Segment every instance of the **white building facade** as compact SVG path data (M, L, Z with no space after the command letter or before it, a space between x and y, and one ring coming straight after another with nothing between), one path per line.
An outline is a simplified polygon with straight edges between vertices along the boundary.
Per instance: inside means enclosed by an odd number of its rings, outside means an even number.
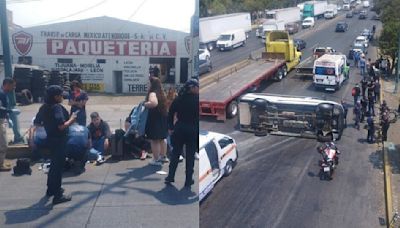
M155 66L159 68L160 78L164 84L175 85L183 83L190 77L189 67L192 48L190 34L183 32L166 29L108 17L100 17L88 19L20 29L10 34L10 43L13 63L30 63L51 71L60 71L75 76L80 76L85 89L89 91L111 93L143 94L147 91L148 83L149 68Z

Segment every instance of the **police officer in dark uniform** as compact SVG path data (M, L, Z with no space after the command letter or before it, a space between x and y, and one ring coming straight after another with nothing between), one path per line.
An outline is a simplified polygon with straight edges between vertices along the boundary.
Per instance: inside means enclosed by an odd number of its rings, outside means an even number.
M178 97L172 102L168 115L168 128L171 135L171 141L173 149L169 166L169 174L165 179L165 183L169 183L174 182L175 172L179 161L179 157L182 153L183 145L186 145L186 174L185 187L190 187L194 182L193 178L195 154L198 147L199 121L199 82L195 79L191 79L186 82L184 87L179 93ZM175 114L177 118L177 121L174 125L174 118Z
M76 113L73 113L70 118L68 112L61 104L63 100L63 89L59 86L53 85L48 87L45 102L40 108L34 121L35 125L43 125L46 131L48 143L51 153L51 166L48 175L46 196L54 196L53 200L53 204L63 203L71 200L71 195L64 195L64 189L61 188L62 174L66 157L65 147L66 147L68 128L76 119Z

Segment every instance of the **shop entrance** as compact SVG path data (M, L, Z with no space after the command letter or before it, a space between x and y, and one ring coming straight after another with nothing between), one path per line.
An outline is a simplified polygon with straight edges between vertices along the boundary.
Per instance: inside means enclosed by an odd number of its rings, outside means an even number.
M113 79L114 89L115 93L120 94L122 93L122 71L113 71Z
M175 68L175 58L150 58L150 67L154 68L155 67L159 69L159 75L158 75L162 83L170 83L174 84L175 82L176 71Z

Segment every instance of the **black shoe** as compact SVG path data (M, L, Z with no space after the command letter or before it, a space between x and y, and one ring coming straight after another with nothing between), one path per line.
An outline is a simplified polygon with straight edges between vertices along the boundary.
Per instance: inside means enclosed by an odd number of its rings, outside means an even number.
M72 198L71 195L65 195L63 194L59 197L54 197L53 201L53 205L54 205L66 202L71 201Z
M49 192L49 191L48 189L46 192L46 196L50 197L55 195L53 194L55 193ZM61 194L65 193L64 192L64 190L62 187L60 190Z
M194 180L190 180L192 181L185 181L185 187L189 187L194 184Z
M166 184L173 183L174 182L174 178L167 177L166 176L165 181Z

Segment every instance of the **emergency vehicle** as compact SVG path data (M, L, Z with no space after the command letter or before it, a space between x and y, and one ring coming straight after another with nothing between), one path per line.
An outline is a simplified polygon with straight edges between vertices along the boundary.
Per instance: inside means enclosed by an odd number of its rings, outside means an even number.
M228 176L232 171L236 163L238 156L237 146L235 140L229 136L222 134L214 132L206 131L200 131L199 136L199 159L200 163L199 168L199 197L200 201L209 193L210 193L216 183L224 176Z

